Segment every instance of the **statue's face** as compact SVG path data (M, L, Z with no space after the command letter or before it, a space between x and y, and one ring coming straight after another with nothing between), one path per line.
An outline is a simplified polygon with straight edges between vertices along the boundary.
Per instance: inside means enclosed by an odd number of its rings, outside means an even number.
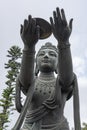
M38 67L41 72L51 72L55 71L58 63L58 54L55 50L49 49L42 49L39 53L37 57L37 63Z

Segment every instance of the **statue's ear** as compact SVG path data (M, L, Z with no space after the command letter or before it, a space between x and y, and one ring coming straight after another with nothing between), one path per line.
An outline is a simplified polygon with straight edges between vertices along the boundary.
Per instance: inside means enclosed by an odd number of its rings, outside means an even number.
M55 69L55 73L58 74L58 69Z
M37 64L36 62L35 72L35 76L37 76L39 72L39 69Z
M58 73L58 62L55 68L55 71L54 71L57 75Z

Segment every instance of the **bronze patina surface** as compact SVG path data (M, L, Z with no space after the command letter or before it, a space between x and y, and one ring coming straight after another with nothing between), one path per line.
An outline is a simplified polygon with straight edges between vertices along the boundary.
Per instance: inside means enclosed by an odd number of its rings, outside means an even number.
M69 24L68 23L66 19L65 13L63 9L56 8L56 11L53 11L53 17L50 17L50 24L46 21L44 19L38 18L33 18L30 14L27 21L25 18L23 26L22 24L21 27L20 33L24 46L22 59L20 73L17 79L16 90L16 104L17 110L21 113L17 123L13 129L14 130L65 130L69 130L69 126L67 120L64 116L64 109L66 102L71 98L72 94L74 98L74 116L75 130L81 130L79 112L79 102L77 78L73 71L72 59L69 40L72 30L72 23L73 19L70 19ZM51 34L52 32L54 36L54 37L57 41L57 46L55 46L51 43L50 42L46 42L40 49L37 53L35 58L35 49L37 42L38 44L39 39L44 39L50 36ZM23 107L22 106L20 99L20 94L21 90L27 97L27 99ZM24 120L23 126L21 129L21 127L23 120Z

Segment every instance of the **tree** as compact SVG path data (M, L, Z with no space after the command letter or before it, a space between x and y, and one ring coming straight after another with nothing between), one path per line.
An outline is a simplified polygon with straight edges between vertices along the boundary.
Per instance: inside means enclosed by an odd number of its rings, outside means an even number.
M87 123L83 123L83 125L82 130L87 130Z
M13 114L14 106L15 91L14 87L15 89L16 79L19 72L20 67L21 63L20 65L21 54L22 56L21 49L17 46L13 46L8 50L8 54L7 57L9 58L8 63L5 64L5 69L9 70L7 72L7 76L6 74L7 81L5 83L7 87L3 90L2 94L2 98L0 100L0 107L2 108L2 112L0 114L0 130L6 130L6 129L8 126L8 122L10 122L9 118L10 114Z

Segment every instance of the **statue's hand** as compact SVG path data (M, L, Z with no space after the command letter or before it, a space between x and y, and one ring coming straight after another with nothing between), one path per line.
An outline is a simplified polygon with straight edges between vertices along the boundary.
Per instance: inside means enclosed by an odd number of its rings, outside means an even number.
M36 20L31 17L31 16L30 14L27 21L25 18L24 23L24 25L21 25L20 34L25 46L29 48L33 47L33 45L34 47L37 42L39 38L40 34L40 28L37 24L36 26Z
M52 29L54 36L58 41L59 43L64 42L68 42L69 40L70 35L72 31L72 23L73 19L70 20L69 25L68 24L66 19L65 14L63 9L61 9L61 13L58 7L56 10L56 11L53 12L53 17L54 18L50 17L50 21L51 23Z

